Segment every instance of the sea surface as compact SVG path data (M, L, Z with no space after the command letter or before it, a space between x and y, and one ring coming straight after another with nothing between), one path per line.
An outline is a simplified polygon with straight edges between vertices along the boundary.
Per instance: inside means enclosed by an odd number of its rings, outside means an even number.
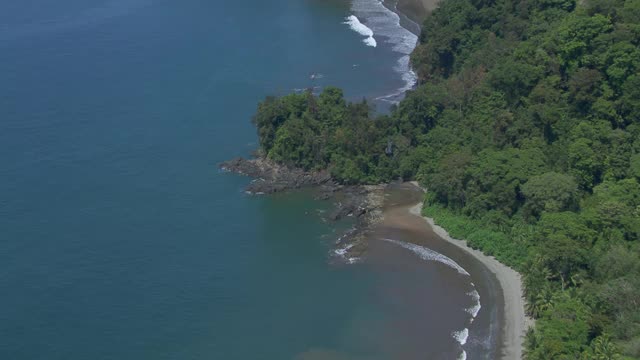
M341 86L350 100L366 99L383 113L416 81L407 59L417 37L398 25L398 17L375 0L246 0L242 1L200 0L20 0L0 3L0 359L83 359L372 359L457 358L463 354L459 334L469 320L464 310L475 301L468 294L470 281L443 264L426 261L407 249L387 242L384 260L341 263L334 253L334 242L347 224L326 224L320 215L332 205L303 192L269 197L248 196L242 191L249 179L219 172L215 164L236 156L247 156L257 145L250 119L260 98L311 88L316 92L328 85ZM422 333L422 324L429 324L438 334ZM428 316L438 313L438 323Z

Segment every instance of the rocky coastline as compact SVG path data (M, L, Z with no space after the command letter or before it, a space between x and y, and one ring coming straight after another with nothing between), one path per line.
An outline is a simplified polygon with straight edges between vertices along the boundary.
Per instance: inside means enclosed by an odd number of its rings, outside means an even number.
M350 217L355 220L353 227L338 237L335 243L336 253L342 259L347 261L361 257L366 250L364 239L374 225L381 221L384 194L387 184L373 185L342 185L333 179L329 171L308 171L279 164L257 154L254 158L237 158L218 164L221 170L249 177L253 179L249 185L245 188L245 192L252 195L265 195L305 189L312 189L315 199L333 202L334 208L323 216L326 221L337 221Z
M240 157L219 164L220 169L253 178L252 181L246 189L248 193L259 195L266 194L271 194L288 190L297 189L307 186L318 186L323 185L329 190L333 189L339 185L332 180L328 171L306 171L281 165L263 157L256 157L251 159L247 159Z

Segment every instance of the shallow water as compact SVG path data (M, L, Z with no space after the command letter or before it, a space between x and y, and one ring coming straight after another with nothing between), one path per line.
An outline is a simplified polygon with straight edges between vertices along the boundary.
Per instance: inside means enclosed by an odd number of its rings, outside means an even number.
M407 85L407 70L398 67L405 53L394 49L393 36L378 31L372 20L343 1L291 0L229 2L197 0L66 0L53 2L30 0L0 4L0 239L0 359L271 359L318 358L381 359L422 358L419 340L427 349L434 340L421 334L423 313L439 307L443 278L422 266L422 261L396 247L394 259L406 259L413 267L402 268L389 259L347 266L335 265L329 258L335 238L334 226L322 222L316 211L330 205L316 202L306 193L266 197L248 197L242 190L249 180L217 171L217 162L248 153L257 145L250 119L259 98L310 87L340 85L351 99L369 98L383 111L389 103L388 95ZM373 30L378 47L366 46L363 36L344 23L351 14ZM436 336L452 339L448 330Z
M390 252L389 245L403 251L403 255L412 254L414 259L420 259L424 272L435 274L440 283L433 286L434 282L424 283L432 290L437 290L438 294L429 299L425 304L437 304L432 312L425 317L432 326L422 332L430 334L436 341L429 341L427 345L431 352L427 358L456 358L456 352L458 358L477 359L497 359L496 352L501 341L501 331L502 315L499 309L503 306L500 287L494 275L470 255L452 244L447 243L437 236L421 217L409 214L409 208L421 200L422 194L410 184L393 185L388 189L385 205L385 219L376 229L372 237L372 254L378 253L380 258L386 258ZM451 335L449 339L437 337L447 333ZM382 250L376 250L383 244ZM396 262L407 261L401 259Z

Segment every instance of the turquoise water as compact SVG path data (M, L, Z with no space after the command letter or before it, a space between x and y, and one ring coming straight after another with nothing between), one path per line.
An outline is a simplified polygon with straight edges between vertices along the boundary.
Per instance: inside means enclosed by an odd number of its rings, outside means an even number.
M384 297L377 296L382 274L366 266L335 266L330 262L331 245L336 237L333 226L323 223L316 212L330 204L315 202L305 193L267 197L248 197L242 190L249 180L217 171L217 162L248 153L256 147L250 119L258 100L266 95L331 84L343 87L351 99L369 98L383 110L389 97L410 82L398 61L405 55L386 37L377 35L377 48L363 44L364 37L342 23L356 11L344 1L299 0L247 1L161 0L25 0L0 3L0 359L239 359L392 358L397 346L380 346L389 334L369 330L383 327L394 314ZM375 24L380 31L392 32L383 22ZM367 13L360 0L358 14ZM372 19L383 14L372 10Z

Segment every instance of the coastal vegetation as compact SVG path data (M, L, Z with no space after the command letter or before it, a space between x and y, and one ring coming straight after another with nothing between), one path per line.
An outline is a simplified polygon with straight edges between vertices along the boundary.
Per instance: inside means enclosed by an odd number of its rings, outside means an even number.
M309 170L328 169L336 180L349 184L386 182L396 178L419 180L428 190L424 211L452 234L522 273L528 313L537 321L526 337L526 359L640 359L640 0L446 0L426 18L412 61L420 82L389 115L376 115L367 102L348 103L339 89L327 87L318 97L308 92L263 100L254 119L263 155L277 162Z

